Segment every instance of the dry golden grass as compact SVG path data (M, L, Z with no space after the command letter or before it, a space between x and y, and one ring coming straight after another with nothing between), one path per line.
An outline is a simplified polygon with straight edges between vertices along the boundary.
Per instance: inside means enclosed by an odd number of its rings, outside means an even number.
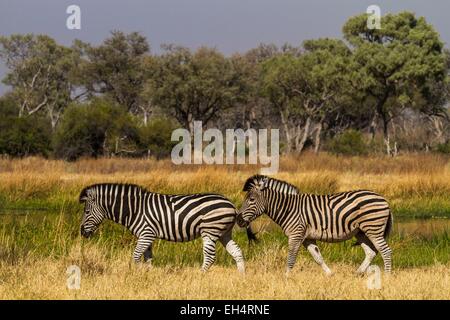
M396 268L391 276L383 278L381 290L369 290L366 284L367 278L353 275L357 265L331 262L330 266L336 274L327 278L310 258L299 257L295 270L287 280L284 275L286 248L260 245L260 253L247 262L246 276L239 275L233 266L217 264L205 275L199 271L201 260L197 266L180 263L154 266L150 269L140 268L131 263L131 245L127 241L126 248L113 253L98 243L85 245L82 253L79 240L64 242L59 235L76 239L70 232L59 230L58 223L49 237L57 248L67 247L67 256L57 257L31 253L27 256L16 255L10 250L17 235L4 230L0 238L0 256L13 257L7 261L0 260L0 299L88 299L92 298L155 299L450 299L450 265L437 263L421 268ZM155 192L172 193L217 192L228 197L239 206L243 198L242 185L249 176L258 172L258 168L249 165L233 166L175 166L169 161L134 159L84 159L73 163L37 158L28 158L20 160L0 159L0 207L48 207L65 212L82 212L76 200L80 190L87 185L100 182L127 182L142 185ZM281 159L280 170L276 177L297 185L303 192L324 193L363 188L374 190L387 197L395 209L394 216L403 210L407 213L420 209L450 212L450 166L448 157L432 155L410 155L393 158L383 157L338 157L325 154L318 155L306 154L299 157L285 157ZM66 289L66 268L72 264L80 266L82 271L81 290ZM409 245L399 241L396 246Z
M329 278L311 261L300 259L294 270L287 279L284 274L284 267L272 260L247 263L247 271L245 275L239 274L234 267L213 266L208 273L201 273L198 267L155 267L137 266L130 262L129 256L121 255L112 259L105 258L101 253L91 249L88 258L82 258L73 253L64 259L23 260L11 265L0 265L0 299L233 299L403 299L450 299L450 266L438 265L427 267L399 270L388 276L382 274L381 289L368 289L368 276L361 277L354 274L354 267L342 263L330 265L335 273ZM67 289L67 268L74 263L82 269L80 290Z
M168 160L159 161L148 159L88 159L70 163L60 161L37 158L28 158L20 160L0 159L0 193L9 204L27 199L43 199L51 203L60 203L65 200L72 201L84 186L99 182L123 182L140 184L155 192L172 193L215 192L224 194L239 205L243 196L241 190L244 182L249 176L258 172L258 168L250 165L228 166L211 166L205 165L175 166ZM450 193L450 165L448 157L433 155L410 155L393 158L387 157L338 157L325 154L318 155L306 154L300 157L285 157L281 159L280 171L275 177L288 181L296 185L304 192L317 193L328 193L356 189L369 189L379 192L390 200L418 198L447 198Z

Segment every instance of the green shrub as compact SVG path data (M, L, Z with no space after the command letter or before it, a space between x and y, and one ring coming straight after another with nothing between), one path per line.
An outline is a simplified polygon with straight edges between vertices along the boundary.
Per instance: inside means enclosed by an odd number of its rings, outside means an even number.
M178 127L169 119L163 118L155 118L140 128L139 133L140 139L140 143L145 153L155 157L160 158L170 156L171 151L173 147L176 143L171 141L171 135L173 130Z
M328 151L335 154L350 155L366 155L368 152L368 147L364 140L362 133L356 130L349 129L331 139L328 143L327 146Z
M446 154L450 154L450 141L445 142L447 143L438 144L436 148L436 151L440 153Z
M20 157L34 155L48 156L51 151L51 126L49 121L45 118L39 115L26 116L22 117L18 117L18 110L11 99L0 99L0 154L7 154L13 156Z
M75 160L80 157L85 156L93 157L124 154L131 155L138 153L137 145L139 142L138 130L135 119L123 108L107 100L98 98L94 98L90 103L82 104L75 104L68 107L64 113L61 122L56 131L54 142L56 156L62 158L69 160Z

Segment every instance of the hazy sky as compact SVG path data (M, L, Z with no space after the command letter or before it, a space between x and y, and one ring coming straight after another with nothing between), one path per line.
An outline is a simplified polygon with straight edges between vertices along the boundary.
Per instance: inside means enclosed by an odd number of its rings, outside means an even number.
M153 52L158 53L161 43L174 43L194 48L203 45L214 46L226 54L249 49L263 42L281 44L287 42L297 45L306 39L322 37L341 37L341 28L349 16L365 12L369 5L374 4L380 6L382 14L408 10L425 17L437 30L448 47L450 40L450 24L448 16L450 9L450 0L393 0L389 1L343 0L212 0L121 0L0 0L0 35L7 35L18 33L38 33L47 34L63 44L70 45L75 38L97 44L107 37L111 30L140 31L148 38ZM71 3L81 7L81 30L67 30L66 25L66 9ZM0 78L4 77L6 70L0 63ZM0 85L0 94L5 91L5 86Z

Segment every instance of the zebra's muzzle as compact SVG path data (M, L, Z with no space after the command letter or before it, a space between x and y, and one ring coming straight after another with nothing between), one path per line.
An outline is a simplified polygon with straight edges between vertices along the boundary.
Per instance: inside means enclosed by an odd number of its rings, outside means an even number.
M83 237L88 238L92 235L92 231L86 231L82 226L80 232Z
M237 223L239 227L243 227L243 228L248 226L249 222L249 221L244 220L241 213L237 217Z

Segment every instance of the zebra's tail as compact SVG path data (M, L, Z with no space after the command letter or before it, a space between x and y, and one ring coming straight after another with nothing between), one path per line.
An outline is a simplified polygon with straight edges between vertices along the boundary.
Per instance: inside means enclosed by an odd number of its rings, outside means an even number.
M250 245L253 242L258 242L258 240L256 236L256 232L255 234L251 228L250 224L246 227L246 231L249 243Z
M393 216L391 210L389 213L388 219L384 232L384 237L386 240L392 230L393 220Z

